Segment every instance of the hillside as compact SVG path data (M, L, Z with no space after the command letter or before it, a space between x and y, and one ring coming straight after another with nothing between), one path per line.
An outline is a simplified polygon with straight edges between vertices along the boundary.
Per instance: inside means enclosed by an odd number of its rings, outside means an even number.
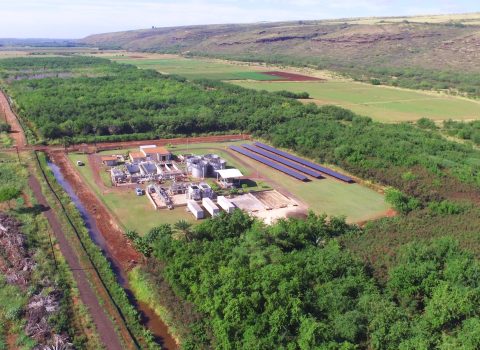
M417 67L427 69L480 71L480 13L454 17L450 16L441 16L410 18L380 18L320 21L307 21L229 25L215 25L159 28L93 35L83 39L81 43L108 48L121 48L131 50L185 53L240 59L255 59L297 64L304 63L330 68L345 69L352 68L352 64L368 67Z

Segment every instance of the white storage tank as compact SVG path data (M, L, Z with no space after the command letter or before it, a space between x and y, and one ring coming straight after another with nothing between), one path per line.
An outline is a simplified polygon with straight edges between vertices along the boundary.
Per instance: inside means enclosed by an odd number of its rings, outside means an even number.
M217 199L217 204L224 210L228 213L231 214L235 209L236 208L235 205L224 196L218 196Z
M205 208L211 215L212 217L218 215L220 212L220 210L214 202L209 198L203 198L202 200L202 204Z
M197 220L199 219L203 219L204 217L204 212L200 205L195 202L196 201L190 200L187 202L187 206L189 210L194 216Z
M188 167L192 176L196 178L204 178L208 176L208 163L205 162L200 160L201 161L190 163Z

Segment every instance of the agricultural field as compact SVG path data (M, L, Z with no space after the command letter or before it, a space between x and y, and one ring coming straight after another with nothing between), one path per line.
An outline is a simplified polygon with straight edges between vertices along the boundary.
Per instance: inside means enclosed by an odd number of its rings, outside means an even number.
M473 100L431 92L426 92L353 82L343 79L331 79L325 82L283 82L281 77L261 73L270 70L264 66L256 65L241 65L233 63L197 58L183 58L179 56L167 55L156 55L155 58L140 58L149 56L138 56L139 58L124 58L124 56L111 56L115 61L132 64L138 67L154 69L163 73L180 75L190 79L203 78L230 81L243 87L271 91L287 90L293 92L308 92L312 99L304 102L313 102L320 105L333 104L349 109L359 114L384 122L393 122L414 121L424 117L439 121L444 120L469 120L480 119L480 102Z
M347 81L330 81L326 82L307 82L303 83L283 82L264 83L260 82L234 82L242 87L260 90L273 91L285 90L295 92L308 92L312 99L304 102L313 102L320 105L333 104L349 109L361 115L367 116L382 122L391 122L414 121L424 117L436 120L465 120L480 119L480 102L457 97L442 95L434 93L400 89Z
M279 78L261 73L258 67L239 65L204 59L195 59L167 56L163 58L115 58L114 61L127 64L131 64L144 69L153 69L166 74L174 74L186 77L188 79L199 79L203 78L217 80L250 80L267 81L278 80Z

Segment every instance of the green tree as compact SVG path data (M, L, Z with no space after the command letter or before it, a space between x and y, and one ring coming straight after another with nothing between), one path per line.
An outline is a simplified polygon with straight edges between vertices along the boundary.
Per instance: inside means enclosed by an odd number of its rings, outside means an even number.
M181 220L180 220L174 224L174 228L180 232L181 232L183 236L187 241L191 241L193 237L192 238L191 225L192 227L191 223L187 222L187 221L183 219Z

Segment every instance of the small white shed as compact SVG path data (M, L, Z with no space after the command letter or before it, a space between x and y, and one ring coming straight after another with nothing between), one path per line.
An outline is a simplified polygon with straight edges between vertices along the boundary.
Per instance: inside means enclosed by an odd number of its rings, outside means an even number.
M217 204L224 210L228 213L230 214L231 213L236 209L235 205L224 196L218 196L217 199Z
M218 215L220 212L220 210L216 204L209 198L208 197L204 197L202 200L202 204L205 208L212 216L212 217Z
M203 209L201 208L199 204L197 204L194 200L190 200L187 202L187 206L189 210L194 216L197 220L199 219L203 219L205 214L204 213Z
M240 184L240 178L244 176L243 175L238 169L222 169L214 171L217 173L217 182L224 188L230 188L236 186Z

